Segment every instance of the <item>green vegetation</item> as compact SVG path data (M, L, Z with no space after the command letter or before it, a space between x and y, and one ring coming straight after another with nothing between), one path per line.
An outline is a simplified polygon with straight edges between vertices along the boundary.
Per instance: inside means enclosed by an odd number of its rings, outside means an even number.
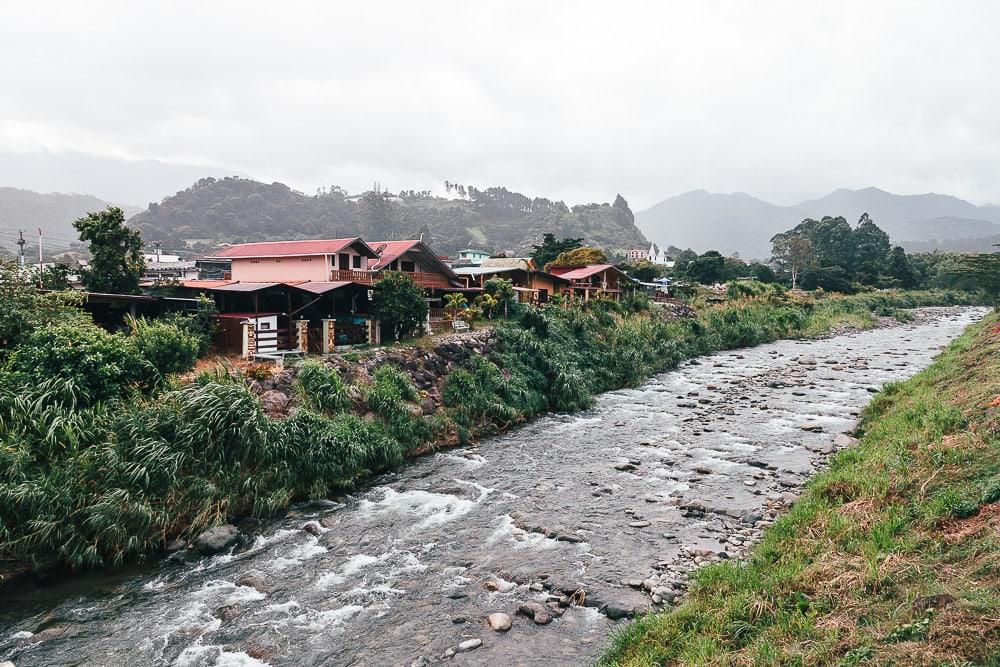
M194 185L157 203L130 219L148 244L159 240L165 247L207 252L222 242L235 243L276 240L357 237L373 240L422 238L438 251L453 254L464 248L507 249L526 257L547 231L563 236L586 238L588 242L618 253L648 243L634 224L634 217L626 201L618 196L613 203L569 205L561 201L526 196L502 187L478 188L466 185L450 187L459 198L432 197L429 192L402 191L398 192L368 191L355 198L337 186L321 189L314 195L306 195L280 183L264 183L242 178L202 178Z
M948 665L997 664L1000 656L1000 463L996 455L1000 440L1000 328L996 315L966 331L932 366L905 383L887 385L863 413L861 444L835 455L829 468L815 477L791 511L772 525L744 563L727 562L703 567L693 575L688 598L675 610L645 617L619 631L602 662L607 665L709 664L714 665L884 665L907 664Z
M109 206L106 210L89 214L73 223L82 241L88 242L91 255L89 267L81 271L81 278L88 291L103 293L130 294L137 293L144 265L142 250L142 240L139 232L126 226L124 212L118 207Z
M423 323L428 313L428 306L424 298L424 290L416 285L411 278L401 271L388 271L375 284L375 306L382 330L383 340L396 341L412 336Z

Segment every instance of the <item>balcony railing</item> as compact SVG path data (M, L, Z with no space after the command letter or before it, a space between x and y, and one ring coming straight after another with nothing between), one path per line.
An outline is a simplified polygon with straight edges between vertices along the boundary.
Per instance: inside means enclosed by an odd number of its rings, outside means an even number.
M584 279L585 280L573 280L571 286L576 289L601 290L609 292L616 292L620 291L620 285L616 283L600 282L602 283L592 283L588 280Z
M431 273L407 272L406 275L412 279L414 283L421 287L430 288L446 288L451 287L451 284L445 276L439 274Z
M372 275L370 271L354 270L332 270L330 280L333 281L349 281L367 284L372 284Z

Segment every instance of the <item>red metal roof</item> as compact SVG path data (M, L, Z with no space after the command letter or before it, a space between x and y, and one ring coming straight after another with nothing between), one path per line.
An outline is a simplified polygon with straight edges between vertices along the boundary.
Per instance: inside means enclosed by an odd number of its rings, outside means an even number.
M198 288L207 289L212 289L235 282L232 280L181 280L181 286L187 288L200 289Z
M359 284L352 281L310 281L293 285L298 288L316 294L323 294L348 285Z
M552 274L568 280L581 280L609 269L619 270L614 265L608 264L596 264L598 265L576 266L567 266L563 267L555 266L549 267L548 271Z
M212 255L210 259L221 259L267 257L322 255L335 254L354 244L359 244L370 257L374 255L371 248L365 242L358 238L339 239L290 241L248 243L229 246L221 249Z
M370 243L371 247L379 254L378 258L369 261L369 267L373 270L379 270L393 261L419 243L419 240L401 240L399 241L376 241Z

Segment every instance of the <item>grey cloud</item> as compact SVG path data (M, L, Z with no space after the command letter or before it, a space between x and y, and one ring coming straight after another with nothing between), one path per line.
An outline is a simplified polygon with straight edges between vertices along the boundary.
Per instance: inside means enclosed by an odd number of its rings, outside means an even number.
M5 8L0 33L5 55L0 61L0 152L83 152L105 159L153 160L286 182L305 191L335 182L357 191L378 180L395 188L435 186L447 178L481 185L498 184L570 201L607 200L620 191L638 208L685 190L747 191L782 204L820 195L835 188L874 185L902 193L943 191L979 202L1000 201L994 176L1000 152L1000 86L992 71L1000 53L994 35L1000 10L989 2L800 2L475 2L274 3L23 3Z

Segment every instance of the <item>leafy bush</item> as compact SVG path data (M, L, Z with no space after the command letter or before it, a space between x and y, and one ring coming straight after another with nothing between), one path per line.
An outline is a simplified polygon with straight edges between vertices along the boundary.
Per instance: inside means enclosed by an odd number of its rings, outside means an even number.
M155 368L161 379L165 379L168 375L185 372L193 368L197 360L200 346L198 338L174 324L168 322L155 320L151 321L144 318L129 318L128 323L131 329L131 339L139 353Z
M198 298L198 308L194 311L188 311L169 314L161 320L174 325L196 338L198 342L198 357L203 356L208 353L211 348L214 335L218 328L218 323L215 317L218 311L213 300L201 294Z
M93 325L57 324L36 331L13 352L5 367L6 381L16 386L29 387L38 385L54 377L72 381L79 388L82 404L102 401L125 394L131 388L148 386L156 370L142 355L132 339L107 332Z
M336 370L314 360L305 360L298 365L296 381L298 392L303 401L311 408L320 412L331 414L344 411L350 406L351 400L347 392L346 384Z

